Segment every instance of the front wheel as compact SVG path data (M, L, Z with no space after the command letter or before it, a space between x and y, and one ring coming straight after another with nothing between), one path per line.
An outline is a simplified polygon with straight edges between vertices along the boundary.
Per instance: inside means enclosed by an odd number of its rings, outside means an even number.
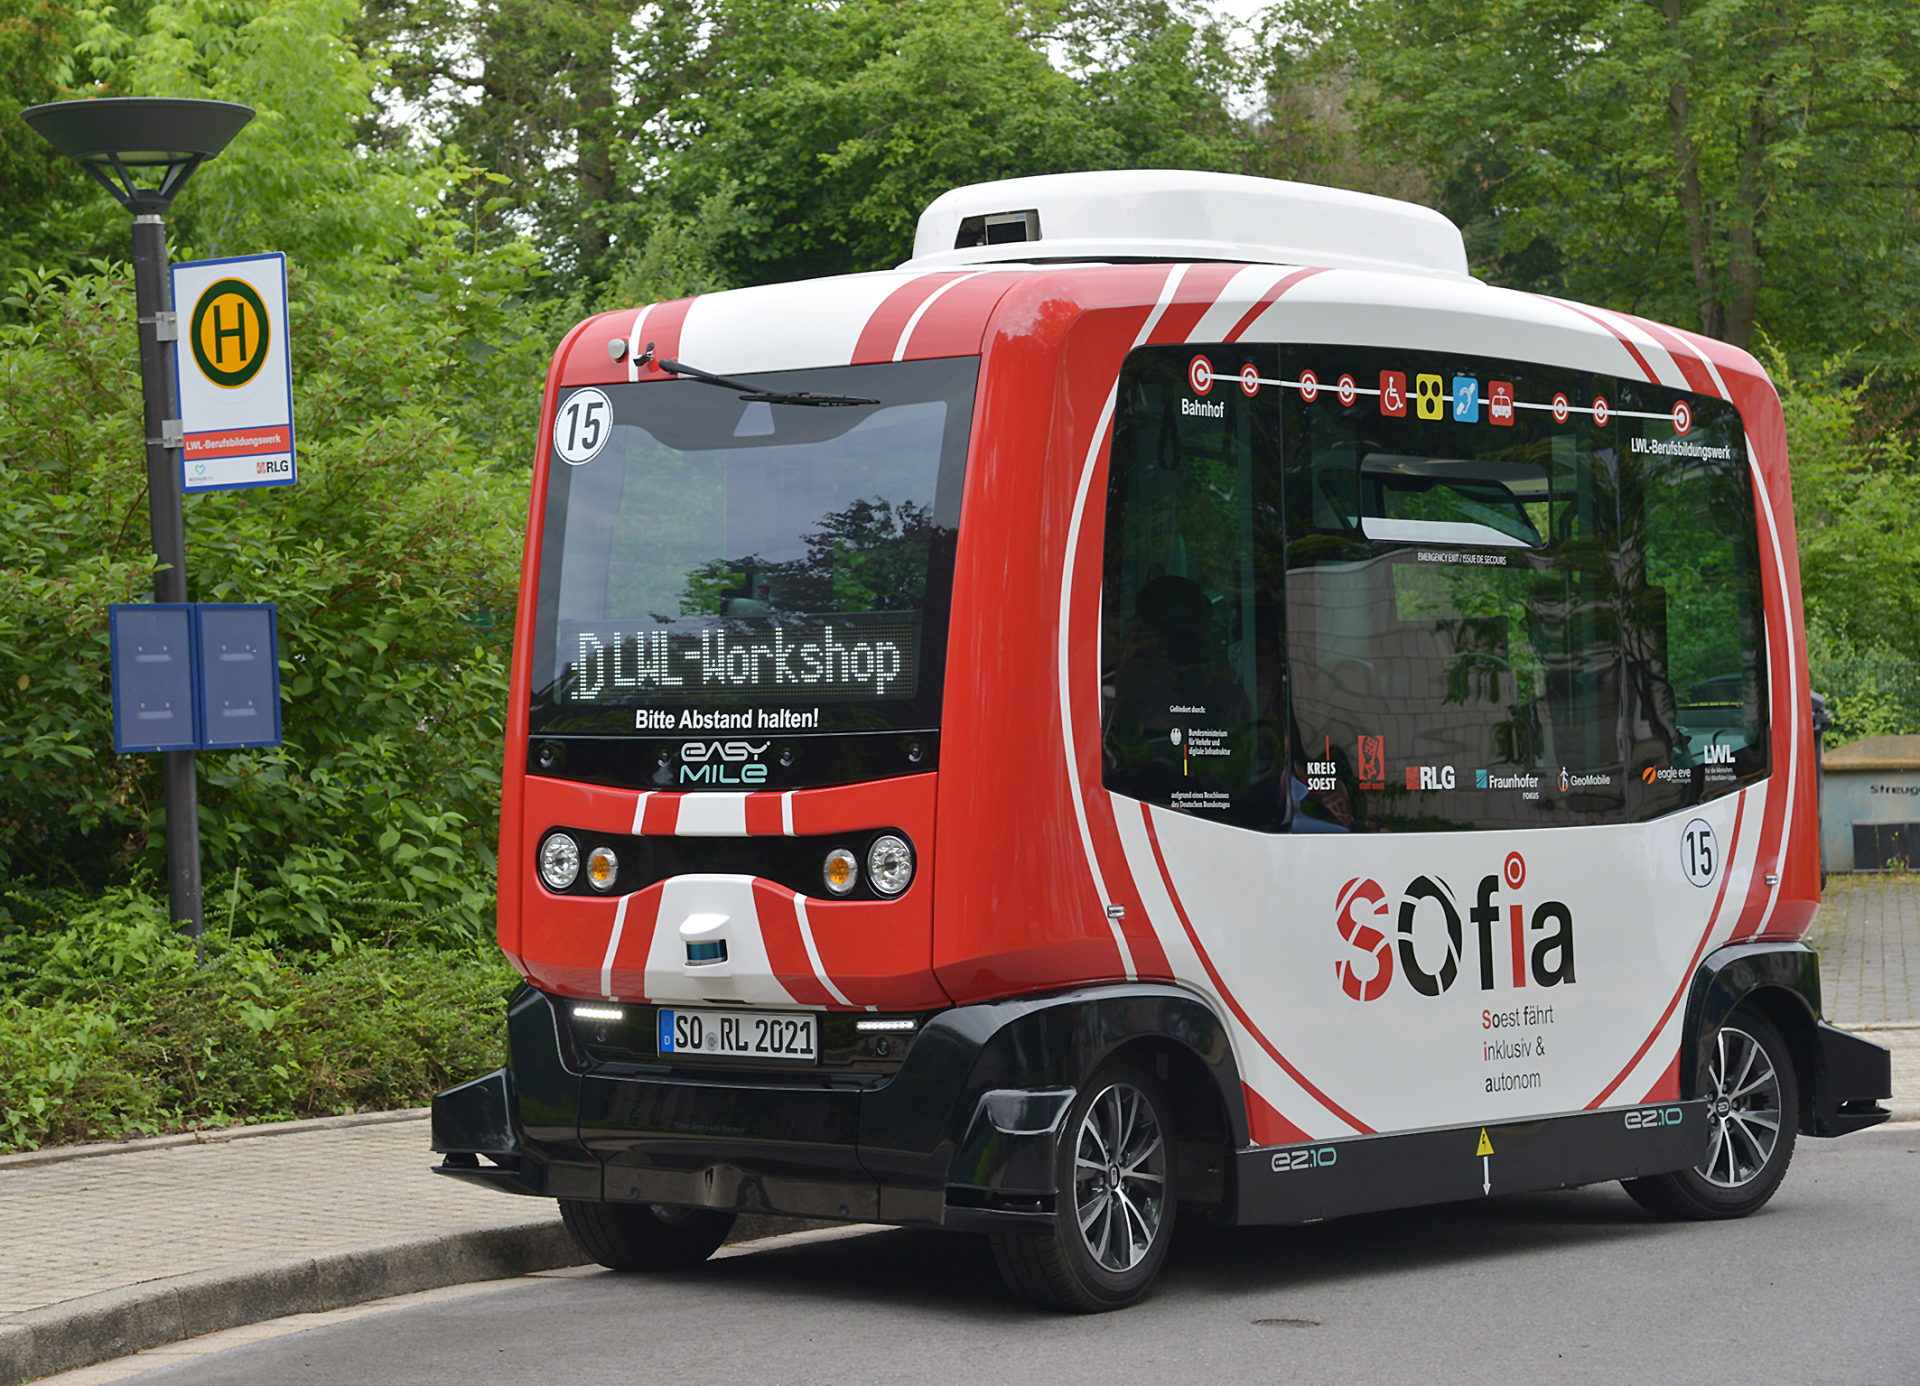
M597 1263L617 1271L658 1271L685 1268L706 1260L725 1240L735 1221L734 1213L658 1205L559 1200L563 1221L583 1250Z
M1150 1073L1126 1063L1106 1065L1091 1079L1068 1110L1056 1156L1056 1204L1054 1225L1046 1232L993 1234L991 1244L1002 1277L1017 1296L1042 1306L1078 1312L1097 1312L1125 1307L1142 1297L1159 1271L1170 1243L1176 1206L1176 1150L1171 1105L1162 1085Z
M1799 1107L1796 1076L1790 1052L1776 1028L1756 1011L1741 1009L1734 1013L1718 1032L1699 1090L1710 1102L1708 1151L1699 1166L1665 1175L1622 1181L1626 1192L1645 1208L1664 1216L1693 1220L1740 1218L1756 1211L1769 1200L1784 1178L1794 1149Z

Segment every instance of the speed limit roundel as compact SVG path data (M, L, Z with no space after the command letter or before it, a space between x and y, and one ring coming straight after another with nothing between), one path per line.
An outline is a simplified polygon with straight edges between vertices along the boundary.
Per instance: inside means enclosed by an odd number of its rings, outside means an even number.
M554 451L566 463L577 466L590 461L604 446L610 434L613 420L611 401L601 389L587 387L576 391L560 405L554 424Z

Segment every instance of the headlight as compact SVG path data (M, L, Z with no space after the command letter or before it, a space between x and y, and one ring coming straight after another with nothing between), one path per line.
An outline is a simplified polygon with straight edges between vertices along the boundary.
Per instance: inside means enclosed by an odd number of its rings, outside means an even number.
M539 851L539 869L543 880L553 891L565 891L578 877L580 865L579 844L565 832L554 832L544 840Z
M843 847L833 849L827 856L823 865L823 876L826 886L834 895L845 896L852 891L857 883L859 870L857 859L848 849Z
M602 846L594 849L588 858L587 873L589 882L596 890L607 891L614 885L618 871L618 862L615 853L608 847Z
M910 883L914 873L913 851L909 843L899 836L888 834L880 837L872 844L867 855L867 868L869 883L875 891L886 896L898 896Z

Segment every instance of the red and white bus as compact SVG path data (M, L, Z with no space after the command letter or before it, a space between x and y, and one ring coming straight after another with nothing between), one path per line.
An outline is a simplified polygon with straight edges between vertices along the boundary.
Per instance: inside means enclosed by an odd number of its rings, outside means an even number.
M979 184L938 198L899 270L725 292L590 318L559 345L547 383L519 604L500 838L499 942L527 982L508 1006L509 1065L436 1099L433 1132L446 1174L555 1200L591 1255L613 1268L671 1267L709 1255L740 1212L986 1231L1017 1294L1077 1311L1129 1304L1153 1281L1178 1216L1257 1225L1615 1180L1659 1214L1712 1219L1754 1212L1780 1185L1797 1135L1836 1136L1887 1119L1888 1054L1825 1024L1807 931L1820 891L1809 691L1781 403L1746 352L1625 314L1491 287L1470 277L1459 231L1431 210L1359 194L1217 174L1114 171Z

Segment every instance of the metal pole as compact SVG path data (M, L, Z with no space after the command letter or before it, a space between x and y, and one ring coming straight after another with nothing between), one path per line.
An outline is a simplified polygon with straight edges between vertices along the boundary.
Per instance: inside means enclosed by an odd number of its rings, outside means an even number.
M168 446L165 425L170 422L178 429L173 352L177 329L171 326L171 300L163 216L144 211L134 217L133 250L144 409L152 546L161 566L155 576L155 601L166 603L187 602L181 459L179 450ZM163 761L169 917L197 941L203 929L203 915L195 753L190 750L161 753ZM162 335L163 313L170 329Z

